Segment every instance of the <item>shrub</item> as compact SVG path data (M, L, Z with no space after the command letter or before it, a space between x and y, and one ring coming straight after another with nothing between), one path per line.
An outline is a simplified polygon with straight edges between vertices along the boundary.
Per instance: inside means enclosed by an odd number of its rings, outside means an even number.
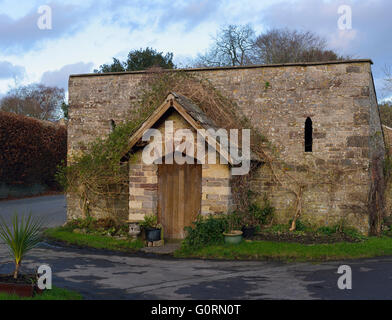
M146 215L144 216L144 220L139 225L145 229L160 229L162 228L161 224L158 223L158 220L157 215L153 214L149 214L151 215Z
M303 222L301 220L297 220L296 222L296 226L295 231L300 231L302 232L309 231L309 229L310 229L308 225L307 225ZM292 224L292 220L290 220L289 223L290 226Z
M84 219L75 219L71 221L67 222L67 223L62 229L71 232L77 229L84 229L88 233L95 234L108 235L108 234L112 236L116 235L123 236L123 235L128 236L128 224L119 224L113 219L109 217L99 219L95 219L91 217L88 217Z
M182 246L192 248L197 248L208 245L217 244L223 243L224 238L223 233L228 227L228 220L226 215L213 216L209 216L206 218L200 215L199 215L194 223L194 227L186 227L185 230L187 234Z
M327 226L321 226L323 227L319 227L316 231L318 233L330 236L331 235L335 234L337 231L336 225L335 227Z
M55 178L55 174L59 165L66 160L67 148L67 132L66 127L42 121L24 116L6 112L0 112L0 181L9 184L30 184L38 183L47 185L52 188L57 186Z
M262 206L257 203L253 203L249 205L249 214L252 218L253 222L257 225L263 225L268 223L272 220L275 209L274 206L273 208L268 200L269 199L265 199L263 204Z

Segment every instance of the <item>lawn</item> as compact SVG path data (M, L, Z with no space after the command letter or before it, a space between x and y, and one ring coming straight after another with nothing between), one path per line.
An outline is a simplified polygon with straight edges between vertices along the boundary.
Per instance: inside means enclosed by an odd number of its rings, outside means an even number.
M59 288L53 286L51 290L45 290L42 294L29 298L23 298L16 295L9 295L4 293L0 293L0 300L82 300L82 296L79 293L65 289Z
M258 260L269 259L285 261L320 261L365 258L388 255L392 255L392 238L388 237L371 237L364 241L353 243L343 242L331 244L318 244L306 245L297 243L262 241L243 242L238 245L214 245L208 246L198 249L193 248L191 249L183 247L175 252L174 256L180 258L193 258L235 260Z
M131 251L133 252L138 250L144 246L143 242L139 240L134 241L128 240L123 240L103 235L95 234L81 234L73 232L72 229L65 227L59 227L57 228L52 228L45 230L44 235L48 238L54 240L63 242L67 244L90 247L100 249L104 249L124 251Z

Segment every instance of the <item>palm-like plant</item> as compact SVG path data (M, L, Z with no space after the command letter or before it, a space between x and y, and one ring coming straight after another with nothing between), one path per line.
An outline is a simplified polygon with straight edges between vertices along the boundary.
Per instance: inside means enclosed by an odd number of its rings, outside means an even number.
M16 280L18 277L19 271L23 258L28 252L39 244L41 237L41 232L43 224L43 220L38 218L33 218L30 213L27 218L23 216L21 218L15 213L12 219L11 228L8 226L3 217L0 217L0 237L7 246L10 253L15 263L15 269L13 275Z

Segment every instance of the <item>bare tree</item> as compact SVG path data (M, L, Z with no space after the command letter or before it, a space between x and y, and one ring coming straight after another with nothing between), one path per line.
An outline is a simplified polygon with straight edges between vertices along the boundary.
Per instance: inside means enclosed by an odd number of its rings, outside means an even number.
M238 25L229 25L229 26L221 28L215 37L213 37L214 43L205 55L199 55L196 62L196 66L240 66L253 63L254 57L254 47L255 33L250 25L246 25L242 26Z
M11 90L0 100L0 110L37 118L43 120L57 120L61 106L64 101L64 90L56 87L50 87L40 84L30 84L32 85L22 86Z
M384 82L384 91L388 92L386 93L391 93L392 91L392 70L391 66L385 65L383 70L385 75Z
M330 61L333 60L340 60L344 59L334 52L326 49L326 40L323 38L309 31L303 32L294 30L282 29L273 29L258 36L255 42L255 48L257 51L257 60L262 63L269 64L299 62Z

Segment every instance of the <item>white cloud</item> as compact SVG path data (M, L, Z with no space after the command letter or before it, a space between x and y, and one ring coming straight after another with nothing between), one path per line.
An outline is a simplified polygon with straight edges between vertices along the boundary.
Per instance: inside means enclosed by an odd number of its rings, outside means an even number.
M15 65L7 61L0 61L0 79L19 79L23 78L25 73L25 69L23 66Z
M87 63L79 62L72 64L66 65L58 70L51 71L47 71L42 75L41 79L41 83L42 83L48 86L54 86L64 88L66 92L68 89L68 79L70 74L86 73L91 72L94 64L91 62Z

